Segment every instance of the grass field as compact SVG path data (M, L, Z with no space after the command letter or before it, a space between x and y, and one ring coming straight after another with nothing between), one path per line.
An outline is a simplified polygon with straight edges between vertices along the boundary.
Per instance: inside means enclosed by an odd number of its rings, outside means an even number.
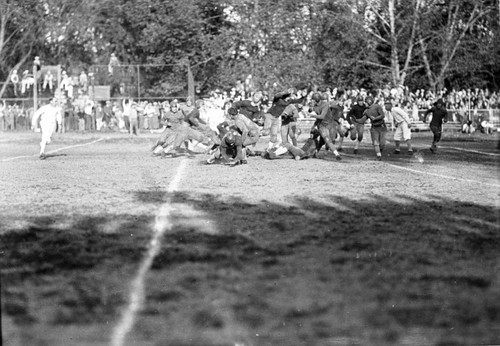
M465 135L445 131L438 154L430 153L431 133L414 133L415 155L392 155L393 143L389 143L382 162L376 161L367 135L358 156L352 155L352 141L345 140L343 161L338 162L329 154L307 160L249 158L248 166L203 165L205 155L164 159L151 157L149 151L155 135L144 133L133 139L124 134L58 134L48 148L47 160L37 159L39 133L0 133L0 215L1 323L3 345L199 345L500 345L500 189L498 135Z

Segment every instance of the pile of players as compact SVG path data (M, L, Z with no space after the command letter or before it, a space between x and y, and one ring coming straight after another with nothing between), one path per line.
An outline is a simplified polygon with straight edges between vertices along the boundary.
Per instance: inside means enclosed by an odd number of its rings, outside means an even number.
M401 154L400 144L403 139L407 144L409 154L413 153L411 142L411 119L405 111L388 101L383 106L375 102L372 96L358 97L344 119L344 110L339 92L335 100L328 100L327 96L320 92L311 92L305 87L297 87L276 94L270 104L263 103L263 93L255 92L251 99L234 102L222 117L217 118L206 113L204 101L200 100L191 108L181 109L176 102L172 102L170 111L163 116L164 130L152 148L153 155L164 157L186 155L191 155L196 152L204 152L209 154L208 164L220 163L231 165L246 165L248 156L259 155L267 159L273 159L289 157L298 160L309 158L315 158L323 146L338 160L342 159L341 154L343 138L349 136L355 143L353 154L357 154L367 123L371 123L370 132L373 146L377 160L381 160L386 141L387 121L395 127L394 139L396 147L394 154ZM431 128L434 133L434 139L431 149L434 153L437 149L436 144L440 139L442 121L446 121L446 110L443 111L442 101L438 101L435 107L428 111L433 113ZM301 133L296 124L301 112L316 120L310 131L309 138L302 147L297 147L297 136ZM256 151L256 145L261 136L269 136L269 143L264 151ZM335 146L335 139L339 139L339 146ZM279 131L281 135L281 144L278 138Z

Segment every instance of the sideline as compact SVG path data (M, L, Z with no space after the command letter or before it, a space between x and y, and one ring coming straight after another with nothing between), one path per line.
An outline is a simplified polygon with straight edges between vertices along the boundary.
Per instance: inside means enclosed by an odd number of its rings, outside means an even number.
M168 199L161 207L158 214L155 219L154 233L149 245L149 249L146 256L143 260L140 266L136 276L132 282L131 287L128 306L123 312L120 321L114 329L111 341L112 346L120 346L124 345L125 339L128 334L132 329L138 311L142 308L144 301L144 291L145 277L147 273L152 265L154 259L158 254L161 248L161 240L164 233L172 228L171 215L175 208L172 203L170 196ZM171 194L177 190L186 169L187 164L189 160L182 159L174 177L168 186L167 193Z
M91 142L82 144L74 145L48 151L46 154L50 154L69 149L86 146L91 145L104 140L106 138L100 138L96 140ZM13 161L18 159L34 157L38 157L38 154L32 154L34 155L29 155L13 157L0 160L0 162L4 162Z
M481 151L469 149L460 148L456 147L446 146L441 146L441 148L453 149L456 150L466 152L477 153L479 154L491 156L500 157L500 154L494 153L483 152Z
M423 174L443 178L459 181L478 184L500 188L500 184L497 184L487 183L475 180L459 178L433 173L422 171L417 170L396 165L386 162L387 165L403 170L409 171L415 173Z

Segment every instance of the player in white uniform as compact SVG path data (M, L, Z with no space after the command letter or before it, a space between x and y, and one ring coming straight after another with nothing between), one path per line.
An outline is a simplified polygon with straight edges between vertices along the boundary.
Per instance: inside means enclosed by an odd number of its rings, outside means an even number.
M399 107L393 105L391 101L385 101L385 108L391 115L393 123L396 128L394 135L395 146L396 146L394 154L400 154L400 143L402 138L407 144L408 148L408 154L412 155L413 153L411 141L411 120L408 114L404 110Z
M32 129L35 130L38 126L38 121L40 121L40 125L41 131L42 136L40 144L40 153L39 155L40 159L46 159L45 148L47 144L51 142L51 135L55 132L57 124L57 119L60 115L60 109L57 105L56 99L54 98L49 99L49 104L44 105L35 112L32 119Z

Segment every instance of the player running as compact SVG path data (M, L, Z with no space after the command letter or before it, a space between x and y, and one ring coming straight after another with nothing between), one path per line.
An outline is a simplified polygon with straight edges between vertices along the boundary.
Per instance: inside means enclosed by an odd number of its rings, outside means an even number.
M350 137L352 141L355 141L355 144L353 152L354 154L358 154L359 146L363 139L365 128L365 123L368 118L364 115L364 111L368 108L367 107L362 96L358 96L355 104L351 108L347 114L347 120L351 126L350 127Z
M48 103L37 110L34 114L32 120L32 130L35 130L38 126L38 122L40 123L41 133L40 151L39 156L42 160L46 158L45 149L47 144L51 142L52 135L56 129L57 124L57 120L61 115L61 111L60 107L57 107L57 103L55 98L51 98Z
M437 153L437 143L441 140L442 132L442 124L448 122L448 112L444 106L444 102L440 98L436 103L431 109L427 110L424 116L423 122L426 123L427 118L428 114L432 113L432 118L430 124L430 128L433 133L433 141L430 149L432 153Z
M382 161L382 156L381 154L385 148L387 128L385 122L385 114L384 110L381 105L375 104L372 96L366 97L366 101L368 108L364 113L371 121L371 127L370 132L374 149L376 154L377 160Z

